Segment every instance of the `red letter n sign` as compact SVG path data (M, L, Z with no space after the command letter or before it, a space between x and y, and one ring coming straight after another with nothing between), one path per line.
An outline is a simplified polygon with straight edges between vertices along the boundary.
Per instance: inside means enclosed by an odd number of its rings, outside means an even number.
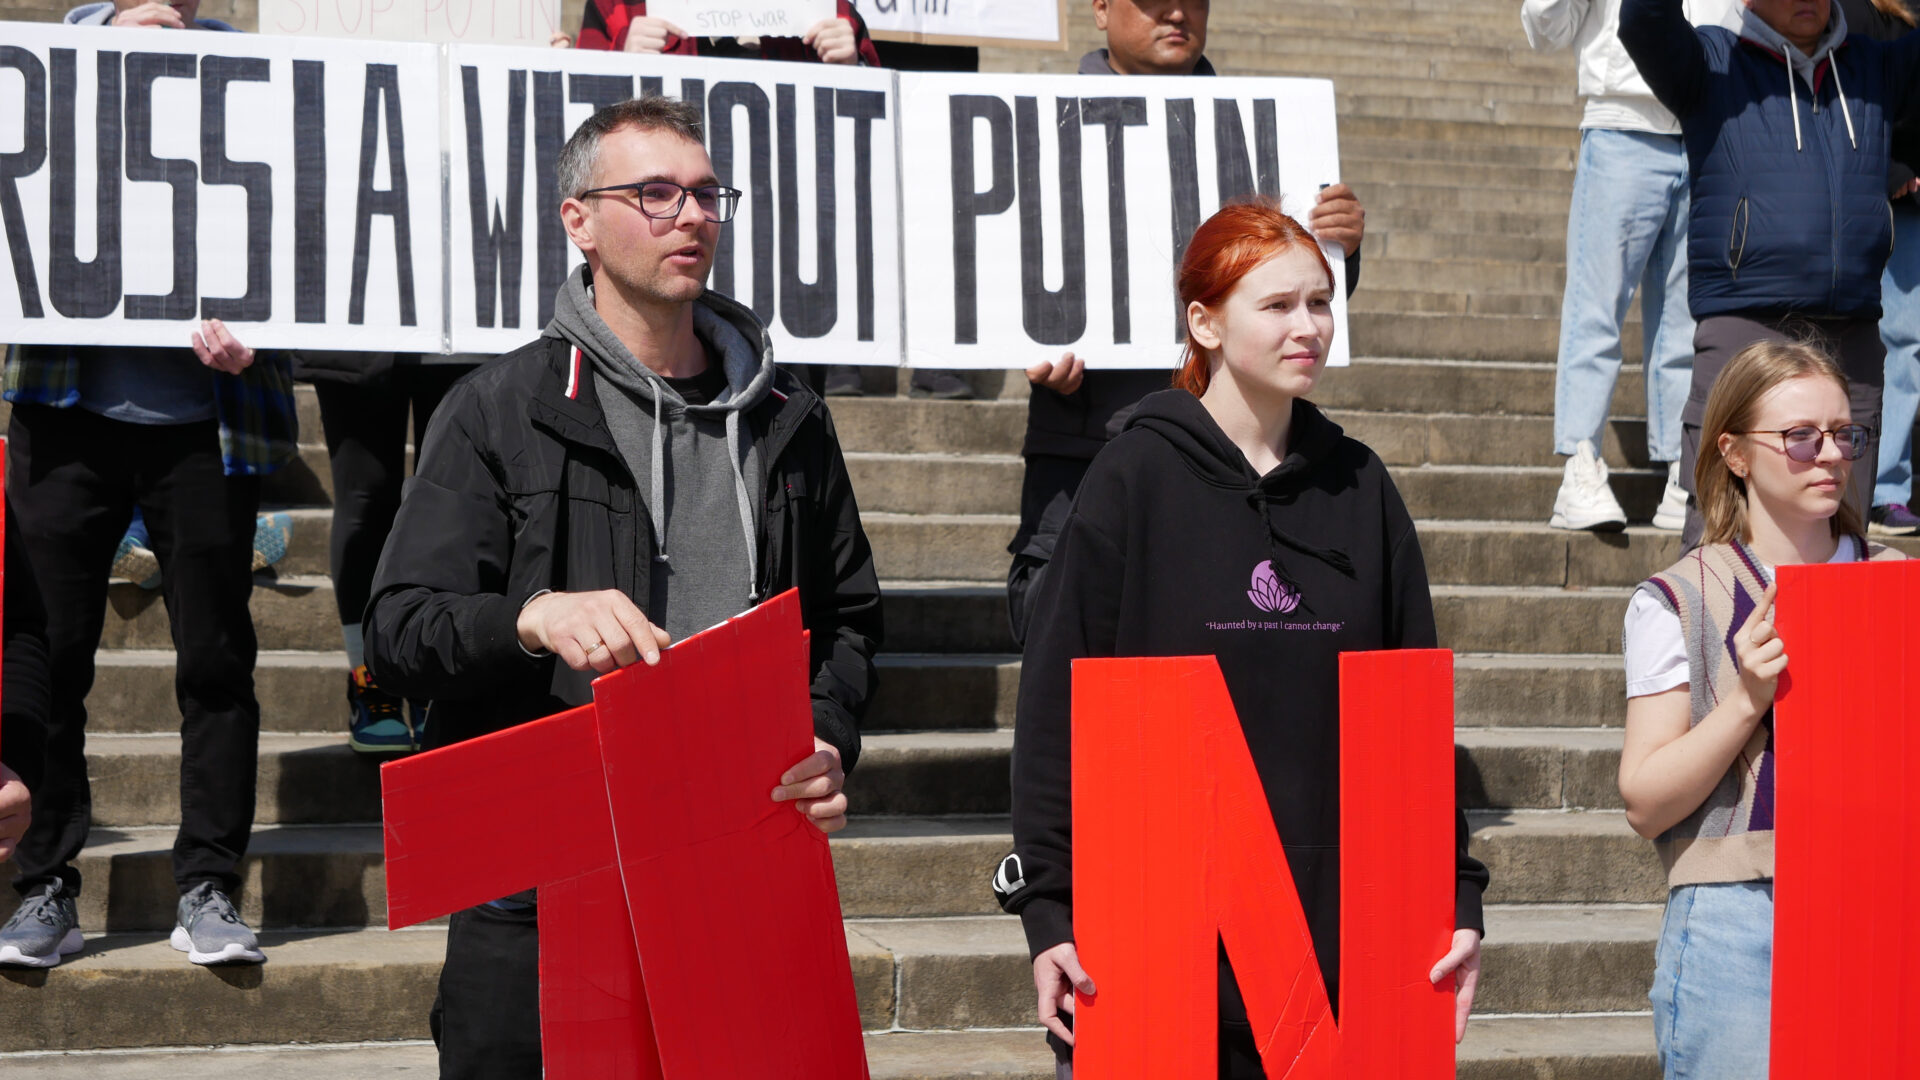
M1920 561L1780 567L1775 624L1790 658L1775 706L1775 885L1771 1073L1776 1078L1915 1076L1920 1054L1920 794L1920 673Z
M1099 991L1076 1002L1075 1080L1211 1080L1217 1073L1217 939L1224 942L1242 990L1268 1077L1275 1080L1422 1080L1454 1076L1451 986L1432 987L1426 974L1449 947L1454 919L1455 863L1451 653L1443 650L1346 653L1341 658L1341 1021L1336 1026L1278 833L1221 673L1214 658L1088 659L1073 664L1072 725L1075 935L1080 958Z

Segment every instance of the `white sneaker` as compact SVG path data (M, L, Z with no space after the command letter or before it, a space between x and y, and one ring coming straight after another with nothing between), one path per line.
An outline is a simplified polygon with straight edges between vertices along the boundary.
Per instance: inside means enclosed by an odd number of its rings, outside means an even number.
M1558 529L1609 531L1624 528L1627 518L1609 487L1607 466L1598 456L1591 441L1582 440L1566 464L1563 480L1556 497L1549 526Z
M1687 517L1688 494L1680 482L1680 462L1670 463L1662 500L1652 519L1652 524L1655 528L1677 532L1683 529Z

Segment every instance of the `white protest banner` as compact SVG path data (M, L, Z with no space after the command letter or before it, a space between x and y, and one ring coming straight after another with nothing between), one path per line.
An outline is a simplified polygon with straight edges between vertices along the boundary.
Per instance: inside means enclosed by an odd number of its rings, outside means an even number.
M438 50L431 46L288 40L240 34L0 24L0 223L9 256L0 263L0 340L15 343L186 345L198 318L222 318L248 346L440 351L443 331Z
M1185 329L1174 292L1174 270L1194 229L1224 202L1252 193L1285 198L1288 210L1300 216L1321 187L1339 180L1333 85L1326 80L1214 78L1176 79L1032 75L1011 81L983 76L901 73L902 160L911 163L903 185L902 230L909 240L906 270L909 364L937 368L1023 367L1071 350L1095 367L1172 367ZM1336 280L1334 365L1347 362L1344 282Z
M1065 49L1065 0L865 0L859 7L873 37L883 40L944 44L1008 46L1047 49Z
M579 23L578 1L548 0L259 0L258 22L261 33L387 41L546 46L556 30L576 31Z
M561 50L513 50L456 46L449 49L449 123L451 334L455 351L502 352L529 341L545 325L564 275L583 260L561 228L553 163L566 139L596 108L640 94L659 93L700 103L717 177L745 193L737 215L722 231L709 286L752 307L772 331L776 357L784 362L898 364L902 351L897 182L891 72L833 65L721 60ZM608 185L636 177L600 177Z
M801 37L814 25L837 14L834 0L648 0L647 15L665 20L697 38L747 36L770 37Z

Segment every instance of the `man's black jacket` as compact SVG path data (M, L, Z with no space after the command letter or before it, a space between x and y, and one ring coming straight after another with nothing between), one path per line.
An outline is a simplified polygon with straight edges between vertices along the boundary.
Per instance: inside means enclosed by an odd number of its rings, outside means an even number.
M383 690L434 701L426 741L437 747L590 702L592 673L576 673L551 656L534 658L521 649L515 627L520 608L539 591L622 590L650 617L648 573L656 542L635 484L606 427L591 377L573 378L575 397L568 396L572 347L557 338L543 338L489 364L457 383L437 409L382 557L364 624L367 662ZM860 749L859 721L877 685L872 657L882 638L882 613L875 569L831 419L820 399L782 371L765 400L744 415L766 467L758 541L759 596L769 598L797 585L810 638L815 734L840 750L843 768L852 769Z

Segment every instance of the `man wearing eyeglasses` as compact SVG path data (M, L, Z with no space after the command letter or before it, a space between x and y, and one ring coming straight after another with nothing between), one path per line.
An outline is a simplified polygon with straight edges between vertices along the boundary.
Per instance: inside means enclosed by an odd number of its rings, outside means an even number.
M602 108L573 134L557 160L563 225L587 261L564 285L543 336L456 384L437 411L384 553L365 620L367 660L380 684L434 702L428 747L485 734L591 701L591 679L625 665L657 662L662 648L796 586L809 632L816 752L790 769L773 795L829 833L846 823L841 786L859 751L859 720L873 692L881 616L876 574L832 424L820 399L774 366L767 332L746 307L704 287L717 241L741 194L717 183L694 106L654 96ZM536 1080L540 1075L536 898L528 892L455 914L432 1022L445 1080Z

